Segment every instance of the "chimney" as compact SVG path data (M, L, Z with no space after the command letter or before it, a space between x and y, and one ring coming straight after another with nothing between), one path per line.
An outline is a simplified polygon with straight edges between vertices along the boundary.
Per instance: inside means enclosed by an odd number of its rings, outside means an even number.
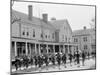
M44 13L46 14L42 14L43 21L46 22L48 21L48 14Z
M86 26L84 26L84 31L86 28Z
M33 13L32 12L32 5L29 5L28 8L28 19L31 20L32 20Z

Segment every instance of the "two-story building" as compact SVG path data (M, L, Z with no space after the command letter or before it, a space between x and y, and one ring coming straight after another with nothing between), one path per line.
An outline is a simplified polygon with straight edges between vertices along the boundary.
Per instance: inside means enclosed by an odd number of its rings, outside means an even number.
M78 44L77 49L78 50L82 51L83 50L88 53L89 51L89 53L94 52L95 52L96 48L96 45L95 40L96 42L95 37L95 29L86 29L85 25L84 27L85 28L81 30L77 30L73 31L73 39L74 43Z
M51 22L56 29L55 33L56 37L56 43L57 41L60 45L59 44L60 48L59 48L62 53L63 51L66 53L71 53L69 52L73 53L74 50L73 50L76 45L76 44L73 43L72 38L72 30L69 23L67 19L59 20L57 20L53 18L52 20L51 18ZM64 50L65 50L66 51L64 51Z
M25 55L32 56L39 54L51 54L57 52L63 52L65 53L72 52L72 50L75 45L71 43L72 41L72 31L70 26L68 22L68 20L58 20L48 21L48 14L44 13L42 16L42 19L38 18L34 16L33 15L34 12L33 11L32 5L29 5L28 8L28 14L27 14L13 10L11 12L11 17L12 15L11 20L11 55L12 59L16 56L21 56Z

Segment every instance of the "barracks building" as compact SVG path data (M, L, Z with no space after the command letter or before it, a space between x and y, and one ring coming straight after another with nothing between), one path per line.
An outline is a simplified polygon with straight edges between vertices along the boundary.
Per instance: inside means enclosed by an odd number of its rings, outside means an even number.
M12 58L10 59L14 59L16 55L17 56L22 56L24 55L31 56L45 54L53 54L58 52L63 53L67 53L65 54L72 53L73 53L77 46L78 45L74 43L73 40L72 34L72 30L69 24L67 19L61 20L57 20L54 18L50 21L48 21L48 14L44 13L42 15L42 19L38 18L32 15L34 14L33 10L32 5L29 5L28 8L28 15L24 13L18 11L12 10L11 13L11 56Z

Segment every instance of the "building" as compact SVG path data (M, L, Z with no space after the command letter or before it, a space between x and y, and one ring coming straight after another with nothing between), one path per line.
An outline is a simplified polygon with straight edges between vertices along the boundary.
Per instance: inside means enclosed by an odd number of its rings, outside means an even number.
M52 54L56 52L64 52L69 53L67 52L72 52L72 47L76 46L75 45L71 43L72 35L72 31L70 27L70 25L69 25L67 20L55 21L50 21L49 23L48 18L48 14L44 13L42 16L42 19L35 17L33 15L34 12L32 12L32 5L29 5L28 8L28 15L24 13L18 12L19 11L12 10L11 25L11 56L13 60L15 57L16 56L22 56L24 55L31 56L43 54ZM60 26L57 26L58 25Z
M70 24L69 24L67 19L59 20L57 20L53 18L51 21L52 25L56 28L55 34L56 38L55 36L56 40L56 42L57 42L61 44L60 47L61 52L63 52L64 47L63 46L63 45L67 45L65 47L65 53L69 53L72 52L73 54L73 51L75 44L73 44L72 37L72 30L70 26ZM69 47L69 51L68 49Z
M89 51L89 53L97 51L96 50L96 40L95 35L96 37L95 30L93 29L88 29L84 26L85 27L81 30L77 30L73 31L73 37L72 35L74 43L78 44L77 49L78 50L83 51L83 50L88 53Z

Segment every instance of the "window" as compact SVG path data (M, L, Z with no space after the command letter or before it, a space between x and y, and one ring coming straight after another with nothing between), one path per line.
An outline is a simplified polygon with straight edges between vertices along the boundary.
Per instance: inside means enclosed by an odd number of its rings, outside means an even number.
M62 39L64 39L64 35L62 35Z
M25 35L25 34L24 30L22 34Z
M43 34L41 34L41 38L43 38Z
M86 42L87 41L87 37L83 37L83 41Z
M76 38L74 38L74 42L78 42L78 39Z
M66 36L66 40L67 42L67 38Z
M27 37L29 34L29 32L27 32Z
M84 45L84 50L87 50L88 49L87 45Z
M48 35L49 40L50 39L50 35Z
M44 36L47 38L47 35Z
M77 51L78 50L78 46L76 46Z
M91 45L92 47L92 49L96 49L96 45Z
M54 40L54 33L52 33L52 37Z
M33 37L35 37L35 30L33 28Z
M69 37L69 41L70 43L70 39Z

